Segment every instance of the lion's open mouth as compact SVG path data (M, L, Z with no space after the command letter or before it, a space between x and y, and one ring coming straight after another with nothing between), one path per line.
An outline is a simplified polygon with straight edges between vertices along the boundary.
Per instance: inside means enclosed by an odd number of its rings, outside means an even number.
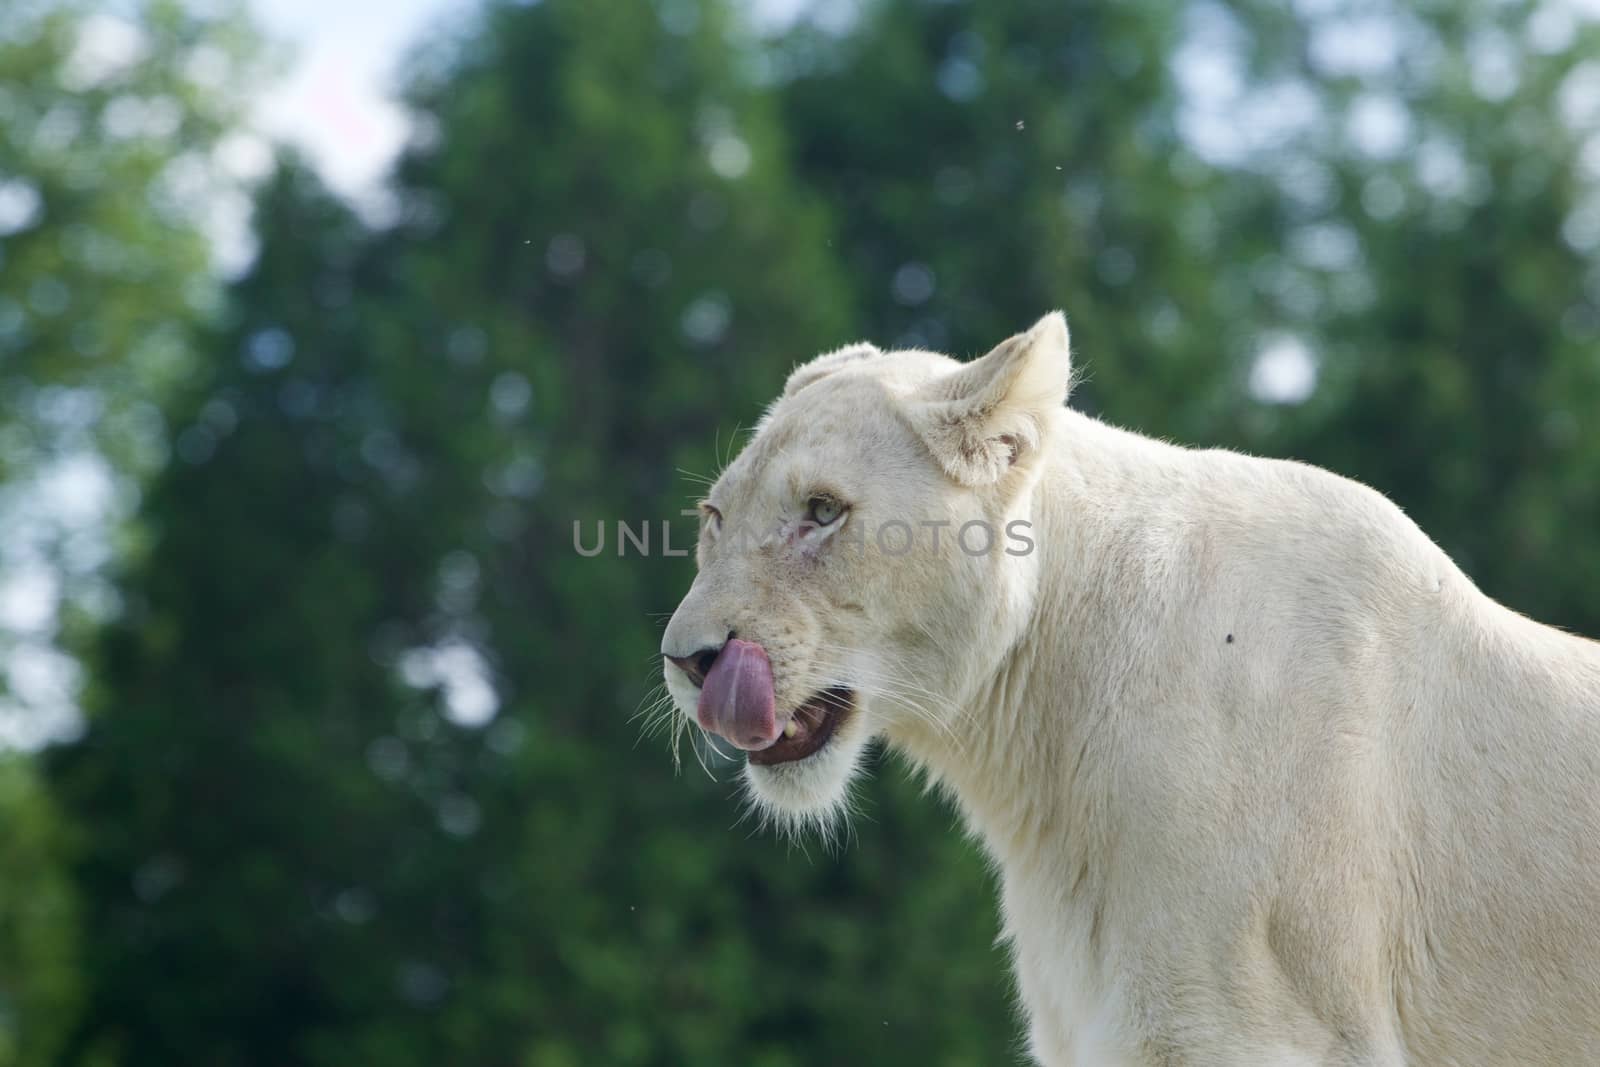
M854 692L847 687L835 686L818 692L793 712L776 742L765 748L748 752L749 763L766 766L791 762L808 757L822 748L854 707Z

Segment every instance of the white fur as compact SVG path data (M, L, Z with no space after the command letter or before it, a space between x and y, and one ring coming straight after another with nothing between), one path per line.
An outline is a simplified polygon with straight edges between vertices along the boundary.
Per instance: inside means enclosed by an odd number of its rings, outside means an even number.
M818 485L842 494L864 527L892 516L1032 521L1032 555L845 552L837 538L818 552L780 536L742 553L703 533L699 577L669 627L663 650L682 655L736 632L768 648L781 715L833 680L856 685L861 706L826 749L805 762L746 772L755 797L778 818L796 822L840 804L868 740L879 735L950 792L1003 875L1002 912L1037 1059L1047 1065L1556 1065L1600 1063L1600 645L1530 622L1488 599L1395 507L1374 491L1306 465L1167 446L1063 409L1070 367L1064 323L1057 314L971 365L928 353L851 349L803 368L711 494L724 515L783 530ZM694 688L671 666L667 685L692 717Z

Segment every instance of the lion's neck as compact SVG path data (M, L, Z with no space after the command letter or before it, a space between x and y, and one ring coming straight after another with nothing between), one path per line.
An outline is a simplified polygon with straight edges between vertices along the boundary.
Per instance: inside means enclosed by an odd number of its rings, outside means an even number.
M1106 829L1093 824L1108 773L1108 713L1130 697L1121 690L1148 641L1141 637L1160 613L1149 599L1149 576L1162 570L1157 540L1144 536L1167 491L1144 476L1153 461L1171 471L1176 448L1110 428L1078 414L1072 416L1034 491L1032 518L1039 564L1029 619L995 667L972 681L952 735L923 737L909 747L911 756L956 797L964 815L998 861L1009 867L1045 852L1058 856L1090 846L1092 837Z

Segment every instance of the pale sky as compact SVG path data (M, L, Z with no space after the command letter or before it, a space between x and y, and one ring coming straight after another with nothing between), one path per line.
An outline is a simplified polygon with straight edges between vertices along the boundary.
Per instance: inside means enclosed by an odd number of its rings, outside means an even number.
M397 69L408 48L436 27L450 28L473 16L477 0L248 0L257 20L271 37L292 47L293 62L285 78L264 93L256 117L264 132L305 149L333 189L359 202L371 193L405 140L404 120L393 99ZM772 27L791 22L805 6L849 7L840 0L751 0L751 12L761 26Z
M285 79L264 93L256 116L264 132L305 149L333 188L358 200L371 191L399 149L405 136L403 116L392 99L397 67L409 47L435 26L469 18L473 0L251 0L251 8L266 33L291 47L293 61Z

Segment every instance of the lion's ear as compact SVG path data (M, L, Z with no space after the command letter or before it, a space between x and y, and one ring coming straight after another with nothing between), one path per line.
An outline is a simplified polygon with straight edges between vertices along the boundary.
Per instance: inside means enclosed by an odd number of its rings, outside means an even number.
M790 397L805 387L851 363L880 354L880 350L870 343L859 342L816 357L794 369L787 380L783 396Z
M1053 413L1064 404L1070 384L1070 339L1065 318L1058 310L1043 317L1027 332L1013 336L982 357L925 386L909 400L912 423L949 476L963 485L979 486L998 482L1012 466L1024 461L1039 449Z

